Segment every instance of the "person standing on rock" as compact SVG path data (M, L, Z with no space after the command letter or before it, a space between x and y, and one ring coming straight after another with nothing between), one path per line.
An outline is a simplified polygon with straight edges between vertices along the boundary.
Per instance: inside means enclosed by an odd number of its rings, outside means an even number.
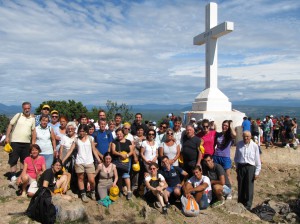
M261 169L261 163L258 145L251 140L251 132L246 130L243 134L243 140L237 143L235 155L234 160L236 166L238 185L238 202L243 204L246 209L250 210L252 205L253 198L254 192L254 181L257 180Z
M30 143L35 140L35 119L33 115L32 117L30 113L31 107L31 103L27 102L23 102L22 107L23 113L18 113L11 119L9 124L7 128L6 135L5 143L11 143L11 147L13 148L13 152L9 153L9 157L8 164L10 165L11 177L10 186L16 188L16 181L17 179L16 174L17 168L17 164L19 157L21 163L24 164L24 159L29 156Z

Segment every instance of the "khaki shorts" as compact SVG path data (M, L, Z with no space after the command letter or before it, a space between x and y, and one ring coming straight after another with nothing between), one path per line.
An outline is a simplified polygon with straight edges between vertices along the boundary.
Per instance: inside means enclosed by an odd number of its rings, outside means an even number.
M94 164L75 164L75 172L77 173L81 173L94 174L95 172L95 168Z

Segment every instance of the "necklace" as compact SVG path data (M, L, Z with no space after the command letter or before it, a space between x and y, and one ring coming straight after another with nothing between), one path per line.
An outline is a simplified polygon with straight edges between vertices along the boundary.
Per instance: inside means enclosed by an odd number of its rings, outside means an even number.
M153 141L149 142L151 141L148 141L150 148L151 148L152 156L154 155L155 145ZM152 142L153 145L151 145Z

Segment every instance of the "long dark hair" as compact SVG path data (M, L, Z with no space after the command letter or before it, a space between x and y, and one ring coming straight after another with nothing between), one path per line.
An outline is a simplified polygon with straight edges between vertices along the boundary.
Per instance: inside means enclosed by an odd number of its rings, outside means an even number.
M223 149L227 147L229 143L231 143L233 139L232 138L231 133L231 129L230 124L232 123L228 120L224 120L222 123L222 125L225 123L229 124L228 125L228 130L224 133L223 134L224 137L222 142L220 146L220 149Z

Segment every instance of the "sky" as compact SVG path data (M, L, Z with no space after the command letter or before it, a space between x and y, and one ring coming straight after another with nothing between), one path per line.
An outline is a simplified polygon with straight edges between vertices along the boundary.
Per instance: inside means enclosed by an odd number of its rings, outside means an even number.
M210 1L198 0L152 0L142 1L116 0L112 1L84 0L0 0L0 91L2 95L0 102L7 105L19 105L24 101L30 101L35 107L48 100L70 100L80 101L85 105L104 105L107 100L133 105L146 104L191 104L197 96L205 87L205 46L193 46L193 37L205 31L205 7ZM218 39L218 87L228 97L231 102L248 100L273 99L300 99L300 1L290 0L218 0L218 24L227 21L234 22L234 31Z

